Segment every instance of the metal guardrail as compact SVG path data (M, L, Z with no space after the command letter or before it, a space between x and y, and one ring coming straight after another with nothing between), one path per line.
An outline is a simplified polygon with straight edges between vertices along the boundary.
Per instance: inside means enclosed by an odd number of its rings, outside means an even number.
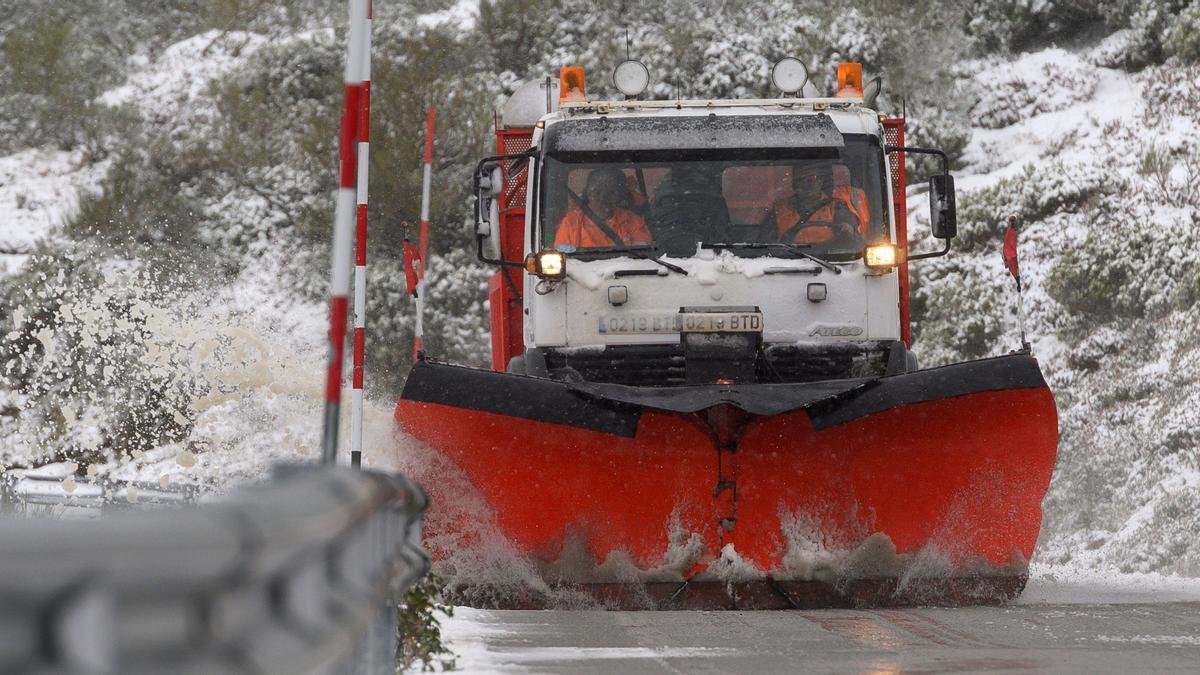
M425 495L417 485L401 476L333 467L281 467L272 482L238 491L227 500L185 508L125 512L97 519L8 518L0 521L0 673L391 673L395 671L395 606L400 594L428 571L429 561L420 548Z
M0 515L9 510L41 506L60 507L74 511L90 511L97 515L103 512L132 508L156 508L165 505L186 505L196 503L202 491L202 486L188 483L175 483L164 486L156 482L123 480L106 478L98 479L77 479L73 490L67 493L62 486L62 477L55 475L39 475L35 473L10 472L0 475Z

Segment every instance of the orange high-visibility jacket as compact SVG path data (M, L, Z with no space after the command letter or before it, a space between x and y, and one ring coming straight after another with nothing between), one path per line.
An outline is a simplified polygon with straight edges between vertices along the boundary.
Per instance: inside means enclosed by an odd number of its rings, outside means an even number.
M577 205L573 205L560 223L556 233L554 242L555 246L565 244L580 248L591 248L620 246L622 242L613 242ZM624 245L650 244L653 239L643 219L631 211L617 207L606 223L623 241Z
M863 190L849 185L838 185L833 189L833 199L840 200L847 205L858 221L858 228L863 237L867 236L870 224L870 215L867 196ZM773 207L778 236L780 237L799 221L801 214L795 209L794 196L789 196L776 202ZM820 243L833 238L833 227L818 227L802 228L795 236L795 243ZM808 223L832 223L835 203L831 201L808 217Z

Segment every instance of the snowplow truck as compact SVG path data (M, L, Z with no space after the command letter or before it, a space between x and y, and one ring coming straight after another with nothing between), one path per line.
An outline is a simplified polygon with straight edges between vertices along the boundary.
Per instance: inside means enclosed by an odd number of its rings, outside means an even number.
M748 100L641 100L628 72L617 71L616 84L634 90L619 100L590 100L578 68L518 88L496 118L497 155L480 160L475 177L478 256L498 268L490 282L492 370L418 359L394 414L401 428L461 468L494 514L496 528L556 586L586 592L608 607L766 608L1000 603L1023 590L1057 450L1057 408L1036 361L1026 348L1006 355L923 369L910 346L909 266L949 253L956 230L954 183L942 151L904 146L904 120L873 111L877 87L864 88L859 64L840 66L837 95L817 98L782 66L781 98ZM906 156L928 154L940 168L927 180L931 239L908 245ZM529 590L488 604L535 607L546 592Z

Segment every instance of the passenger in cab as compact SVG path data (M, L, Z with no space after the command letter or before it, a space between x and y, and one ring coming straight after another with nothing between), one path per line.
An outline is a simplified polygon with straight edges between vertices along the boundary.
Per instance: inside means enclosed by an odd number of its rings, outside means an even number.
M764 226L778 241L807 244L823 243L834 239L855 240L866 237L870 226L870 214L867 196L863 190L852 185L848 168L842 163L806 163L795 167L792 172L792 195L779 200L773 206Z
M577 249L614 247L621 248L652 243L653 240L643 218L623 206L630 203L626 176L621 170L614 168L594 169L589 175L583 196L568 195L571 203L567 212L560 222L554 240L555 247L573 247Z

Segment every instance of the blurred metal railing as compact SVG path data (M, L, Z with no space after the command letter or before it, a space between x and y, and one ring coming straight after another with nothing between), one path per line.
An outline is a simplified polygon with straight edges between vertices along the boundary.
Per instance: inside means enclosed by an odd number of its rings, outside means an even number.
M162 484L155 482L102 478L71 478L76 482L70 492L63 489L63 477L56 475L39 475L35 473L22 473L18 470L0 475L0 515L7 509L17 511L31 507L62 507L64 513L97 515L112 510L126 510L131 507L144 508L157 508L167 505L183 505L196 503L202 491L201 486L189 483Z
M425 497L419 486L400 476L328 466L281 467L272 481L234 493L228 500L189 507L119 513L96 519L7 518L0 521L0 672L127 673L394 673L395 669L395 607L400 594L428 571L429 562L420 547Z

